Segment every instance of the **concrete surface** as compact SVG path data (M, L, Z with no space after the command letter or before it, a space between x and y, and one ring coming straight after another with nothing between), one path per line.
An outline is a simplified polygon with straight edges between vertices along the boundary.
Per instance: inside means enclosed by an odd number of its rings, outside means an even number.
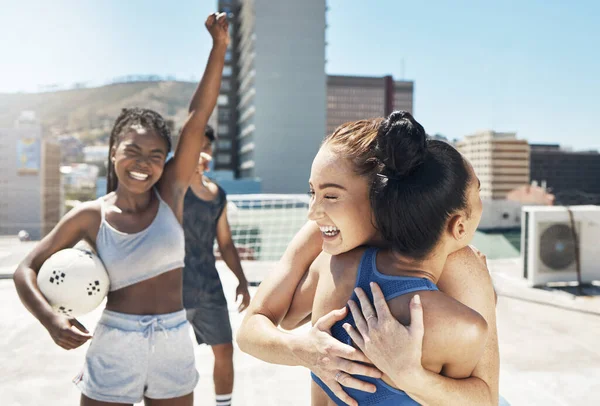
M528 288L519 278L519 261L512 259L490 261L490 268L499 296L497 311L501 360L500 393L513 405L532 405L555 406L575 405L590 406L600 404L600 297L579 298L565 293ZM71 381L81 367L87 346L68 352L56 346L45 330L22 306L10 279L15 266L32 247L32 243L23 244L13 239L0 238L0 272L6 280L0 280L0 406L58 405L75 405L79 403L79 393ZM236 382L234 392L234 405L263 406L277 405L302 406L309 404L309 372L299 367L286 367L267 364L235 350ZM195 391L195 405L214 405L212 378L212 353L207 346L197 346L196 351L197 366L202 378ZM235 334L241 320L232 301L236 284L235 277L219 262L223 282L230 305L230 314ZM260 281L273 263L247 262L245 268L250 280ZM98 309L80 320L92 330L102 310ZM250 288L253 295L257 288Z

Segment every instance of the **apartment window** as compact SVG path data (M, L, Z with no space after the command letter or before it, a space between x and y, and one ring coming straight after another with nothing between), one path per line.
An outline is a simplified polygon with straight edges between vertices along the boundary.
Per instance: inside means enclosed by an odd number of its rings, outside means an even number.
M240 169L245 170L256 167L255 166L255 164L253 160L247 160L249 161L245 161L240 165Z
M228 65L224 66L222 74L224 76L231 76L232 74L232 67Z
M240 172L240 177L243 178L252 178L254 175L253 170L251 167L250 169L242 170Z
M223 153L219 153L216 157L216 162L219 164L230 164L231 162L231 155Z
M223 106L228 105L229 101L229 99L227 95L219 95L217 101L218 106Z
M226 121L230 119L230 113L229 109L219 108L218 111L218 117L219 121Z
M217 141L217 146L219 150L223 149L228 150L226 149L231 149L232 145L232 140L220 139Z
M229 133L229 126L226 124L220 124L218 125L217 134L220 136L227 136Z
M240 139L239 147L241 148L249 144L254 142L253 137L245 137Z

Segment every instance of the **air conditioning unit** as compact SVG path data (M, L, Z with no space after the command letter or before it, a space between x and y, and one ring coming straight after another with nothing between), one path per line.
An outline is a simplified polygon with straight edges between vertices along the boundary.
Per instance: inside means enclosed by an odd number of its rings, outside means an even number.
M521 247L521 255L523 262L523 276L528 282L530 286L538 286L556 282L577 282L577 273L576 249L578 245L580 262L581 279L583 283L589 283L593 281L600 281L600 206L524 206L522 210ZM573 215L573 223L570 218L569 208ZM573 232L575 228L576 240Z

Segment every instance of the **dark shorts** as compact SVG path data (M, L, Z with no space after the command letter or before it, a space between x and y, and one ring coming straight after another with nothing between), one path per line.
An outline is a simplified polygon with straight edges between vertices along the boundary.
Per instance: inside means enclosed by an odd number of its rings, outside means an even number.
M186 308L187 318L193 328L198 344L206 344L211 346L230 343L232 342L232 332L227 304L211 303L206 303L193 308Z

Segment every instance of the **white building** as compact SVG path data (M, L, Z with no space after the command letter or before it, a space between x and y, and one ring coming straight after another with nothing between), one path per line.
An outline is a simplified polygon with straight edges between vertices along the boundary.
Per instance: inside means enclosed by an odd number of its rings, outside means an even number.
M33 112L23 112L16 122L13 128L0 128L0 187L2 191L0 195L0 235L16 235L21 230L26 230L33 239L39 239L48 233L57 223L62 212L62 188L59 169L61 154L60 147L55 143L44 138L42 129Z

